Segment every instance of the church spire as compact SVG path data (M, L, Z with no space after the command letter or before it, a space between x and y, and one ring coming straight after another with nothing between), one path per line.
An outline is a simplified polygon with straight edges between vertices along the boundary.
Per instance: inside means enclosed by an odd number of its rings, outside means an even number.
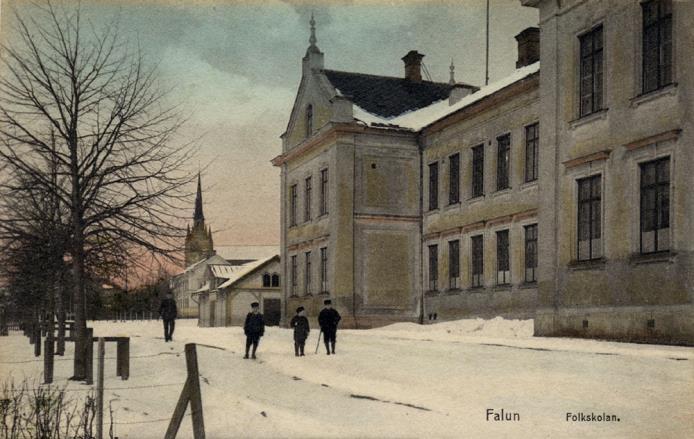
M316 44L317 40L315 32L315 21L313 12L311 13L310 26L310 37L309 39L310 47L315 47L317 48Z
M201 177L199 172L198 177L197 190L195 202L194 221L194 225L201 224L199 223L204 223L203 206L202 198L201 181Z

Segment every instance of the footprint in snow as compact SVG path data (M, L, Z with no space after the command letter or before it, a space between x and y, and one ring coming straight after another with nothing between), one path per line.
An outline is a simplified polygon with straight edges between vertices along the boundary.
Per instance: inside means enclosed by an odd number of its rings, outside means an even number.
M145 412L143 412L144 417L145 416L149 416L149 413Z
M267 415L265 411L261 411L260 413L263 417L267 417Z
M321 384L321 386L328 388L331 387L329 385L325 384Z
M296 381L302 380L301 378L294 376L291 378Z

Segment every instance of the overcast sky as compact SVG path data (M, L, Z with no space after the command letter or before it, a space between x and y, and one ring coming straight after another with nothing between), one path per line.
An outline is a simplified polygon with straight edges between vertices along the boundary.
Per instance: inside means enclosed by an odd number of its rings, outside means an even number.
M454 60L457 80L478 85L484 84L485 0L431 1L367 1L315 2L270 0L261 2L183 1L83 1L83 9L95 26L117 18L127 38L140 44L152 62L158 64L162 80L175 88L173 96L192 117L185 134L200 138L199 163L190 163L191 169L210 163L203 177L205 218L213 229L215 244L279 244L279 170L269 163L281 150L280 136L285 129L301 73L301 60L308 45L310 13L315 13L318 45L325 55L325 67L331 69L402 77L404 71L401 57L413 48L426 55L423 61L435 81L448 81L448 65ZM490 81L509 75L515 67L516 55L515 35L528 26L537 25L537 10L520 6L520 0L491 0ZM4 38L12 38L7 31L11 8L27 2L0 0ZM193 205L188 208L192 217Z

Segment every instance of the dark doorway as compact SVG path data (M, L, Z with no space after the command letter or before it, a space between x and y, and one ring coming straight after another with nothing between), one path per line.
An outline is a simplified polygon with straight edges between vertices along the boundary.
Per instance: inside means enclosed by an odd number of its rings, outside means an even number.
M281 317L281 299L263 299L263 303L264 315L265 324L269 326L275 326L279 325Z

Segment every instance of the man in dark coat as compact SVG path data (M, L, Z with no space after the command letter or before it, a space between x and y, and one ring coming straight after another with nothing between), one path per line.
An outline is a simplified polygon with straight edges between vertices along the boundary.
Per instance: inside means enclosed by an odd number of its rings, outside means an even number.
M260 312L258 301L251 304L251 312L247 314L244 326L244 332L246 336L246 346L244 359L249 359L249 350L252 345L252 353L251 358L256 360L256 352L260 339L264 334L264 321L263 316Z
M166 342L172 341L172 338L175 327L175 320L177 317L177 308L176 303L172 296L172 292L167 292L165 297L160 304L159 313L163 321L164 327L164 337Z
M340 315L336 310L332 308L330 299L326 299L324 302L325 308L319 313L318 320L319 324L324 335L324 341L327 353L326 355L335 354L336 334L338 324L341 319Z
M296 309L296 314L290 322L290 327L294 328L294 338L295 356L304 356L304 348L307 337L310 331L308 319L305 315L304 307L301 306Z

